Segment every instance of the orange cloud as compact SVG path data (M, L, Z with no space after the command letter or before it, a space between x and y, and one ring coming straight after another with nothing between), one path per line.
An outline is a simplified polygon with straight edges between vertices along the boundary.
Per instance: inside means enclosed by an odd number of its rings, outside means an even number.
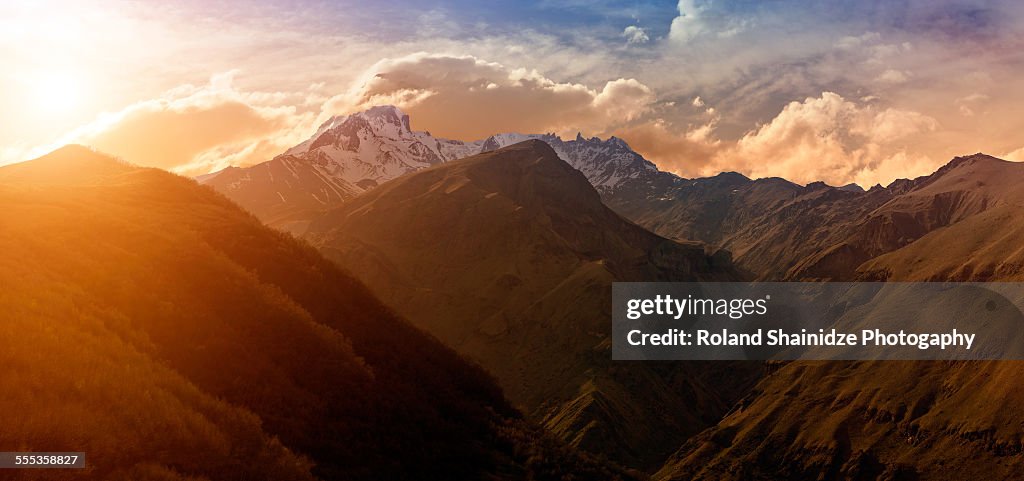
M836 185L855 181L865 186L926 173L942 162L915 148L926 143L939 124L934 118L911 110L877 107L870 98L854 101L830 92L786 105L774 118L732 141L715 136L720 114L699 97L678 107L672 102L658 102L651 88L633 79L611 80L598 90L581 84L556 82L534 71L510 68L468 56L431 55L422 53L377 63L347 93L330 98L316 111L323 98L310 92L282 93L244 92L232 87L232 73L215 76L207 86L180 86L157 99L136 103L74 132L64 141L83 143L135 162L196 176L232 165L249 165L265 161L306 139L324 117L386 103L399 105L409 113L416 128L427 129L439 137L474 140L502 132L540 133L617 135L664 170L688 177L712 175L722 171L737 171L752 177L778 176L802 183L820 180ZM696 122L682 129L657 116L672 113L671 109L691 109L687 115Z
M686 177L714 175L722 171L737 171L752 177L783 177L801 184L821 180L836 186L854 182L869 186L878 183L887 183L896 178L920 175L938 166L939 162L923 154L908 152L908 146L920 143L920 137L939 128L935 119L917 112L890 108L880 109L872 105L850 101L835 93L823 92L821 96L790 103L772 120L750 131L734 142L723 141L714 137L715 119L706 124L677 133L660 121L647 122L619 131L619 135L662 168Z
M820 180L834 184L856 182L864 184L887 183L896 178L918 176L939 164L927 155L909 149L921 142L922 136L939 128L935 118L909 110L876 107L869 101L852 101L830 92L788 104L775 118L732 141L715 138L718 113L697 97L692 106L700 110L698 123L681 129L655 116L655 106L673 108L673 103L658 104L653 90L633 79L616 79L597 89L579 84L556 82L535 71L515 69L474 57L419 53L399 58L383 60L369 69L351 91L328 100L324 113L345 113L380 104L396 104L409 113L416 128L426 129L440 137L473 140L501 132L552 132L572 136L578 131L601 135L616 134L661 168L687 177L713 175L730 169L754 177L780 176L802 183Z
M436 136L466 140L482 138L500 132L554 132L573 135L577 130L607 133L612 127L633 121L650 110L655 98L651 89L634 79L619 79L607 82L600 90L579 84L555 82L532 70L508 68L498 63L487 62L471 56L456 56L419 53L395 59L383 60L372 67L353 90L330 100L324 109L330 113L346 113L379 104L393 104L402 107L410 116L417 128L427 127Z
M1002 156L1005 160L1018 161L1024 162L1024 147L1015 150L1007 153Z
M676 132L662 120L654 120L618 130L615 135L623 139L635 150L658 165L661 170L672 172L684 176L693 176L709 167L717 155L724 147L723 141L713 138L714 122L683 132Z
M935 130L939 125L933 118L914 112L889 108L881 110L869 105L860 105L831 92L825 92L819 97L789 103L773 120L739 139L734 147L720 153L711 168L728 166L754 177L780 176L802 184L818 180L837 185L853 181L869 184L891 181L894 177L919 174L921 166L931 161L907 154L901 142L916 134Z
M94 122L70 134L67 141L81 143L139 164L173 170L188 175L204 173L231 165L247 165L265 161L301 140L312 126L314 113L299 114L295 107L285 105L293 98L283 94L247 93L238 91L231 86L232 73L211 78L211 84L201 87L185 86L173 89L160 98L136 103L116 113L104 115Z

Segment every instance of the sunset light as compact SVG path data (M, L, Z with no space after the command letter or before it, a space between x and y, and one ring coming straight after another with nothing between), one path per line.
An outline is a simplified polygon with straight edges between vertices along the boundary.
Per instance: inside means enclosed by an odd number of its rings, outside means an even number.
M1024 480L1024 99L1024 0L996 0L0 0L0 479L28 481L904 481Z
M309 136L325 119L387 102L411 114L416 127L445 138L472 141L496 132L535 132L620 138L661 168L688 178L732 170L754 177L780 176L800 183L816 181L870 185L926 174L959 153L983 151L1014 158L1024 155L1024 140L1012 134L1024 130L1015 105L1024 102L1018 28L1024 22L1020 7L910 4L857 5L841 15L824 5L811 8L794 1L744 4L660 1L592 8L579 4L501 2L490 8L460 1L406 17L396 12L420 10L413 1L386 5L343 1L334 8L314 2L262 1L241 10L229 2L115 2L116 8L96 8L80 0L51 0L0 4L5 72L0 77L0 123L16 127L0 132L0 164L21 160L41 146L72 141L131 156L137 149L123 149L125 137L144 130L158 143L176 147L156 164L190 175L205 174L227 166L257 164ZM30 78L30 88L11 88L11 79ZM219 128L241 120L240 128ZM27 110L34 122L22 125Z
M31 82L31 95L32 103L45 115L57 115L64 114L74 111L80 104L83 91L79 80L72 74L65 72L48 72L36 76Z

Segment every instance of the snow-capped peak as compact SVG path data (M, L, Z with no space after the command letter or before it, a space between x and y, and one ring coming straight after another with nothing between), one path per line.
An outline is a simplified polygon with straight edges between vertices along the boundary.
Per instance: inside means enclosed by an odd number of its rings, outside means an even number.
M396 106L389 105L371 107L367 110L349 115L343 115L333 116L321 124L315 133L307 140L286 151L286 155L298 156L330 141L325 139L315 146L320 138L326 134L333 138L338 136L332 133L341 130L355 131L359 128L366 128L372 131L375 136L395 137L405 134L412 134L409 116Z
M461 142L435 138L426 132L412 131L409 116L397 107L388 105L373 107L364 111L344 116L336 116L323 123L310 139L288 150L285 154L303 159L314 165L324 176L341 179L365 189L409 172L477 153L479 147Z
M629 179L637 179L658 173L657 168L616 136L605 140L595 137L586 138L579 132L574 140L564 140L553 133L537 134L501 133L473 142L467 142L437 138L427 132L411 130L410 117L397 107L386 104L348 115L332 117L322 124L311 138L287 151L287 155L308 161L324 176L342 179L361 188L366 189L409 172L532 139L542 140L550 145L562 159L584 174L598 190L613 190Z
M390 105L372 107L365 111L355 114L368 120L371 125L377 130L389 130L393 127L404 133L411 133L410 122L409 116L396 106Z
M612 190L628 179L635 179L658 173L657 167L630 148L626 142L613 136L604 141L597 137L585 138L581 133L577 133L575 140L566 141L554 134L522 134L513 133L494 135L483 141L481 151L485 152L530 139L539 139L549 144L561 158L583 173L598 190Z

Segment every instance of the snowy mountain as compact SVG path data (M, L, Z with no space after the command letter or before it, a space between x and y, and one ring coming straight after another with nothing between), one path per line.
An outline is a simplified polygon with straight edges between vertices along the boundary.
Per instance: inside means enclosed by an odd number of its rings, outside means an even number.
M379 106L353 115L333 117L322 125L310 139L288 150L283 154L300 158L320 167L326 175L344 180L365 190L409 172L429 167L436 164L465 157L479 152L479 145L433 137L429 132L411 130L409 116L394 106Z
M480 152L486 152L526 140L533 139L542 140L551 146L562 159L584 174L593 186L601 193L615 190L630 180L644 180L659 173L656 166L631 149L625 141L613 136L604 141L596 137L586 139L580 134L573 140L565 141L553 134L532 135L514 134L499 134L482 141Z
M639 181L646 184L652 179L676 176L657 171L656 166L631 149L623 140L614 137L604 140L595 137L587 139L578 134L575 139L566 141L553 134L531 134L503 133L473 142L466 142L435 137L428 132L411 130L409 116L395 106L379 106L351 115L334 117L325 122L309 139L267 162L244 168L230 168L196 180L213 187L252 212L269 225L300 234L304 231L312 217L382 183L411 172L532 139L539 139L550 145L562 159L584 174L594 187L604 195Z

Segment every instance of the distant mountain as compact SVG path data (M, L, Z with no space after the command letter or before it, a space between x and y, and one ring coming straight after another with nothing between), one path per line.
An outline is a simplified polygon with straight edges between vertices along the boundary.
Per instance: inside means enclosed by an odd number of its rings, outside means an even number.
M561 157L583 173L599 191L608 193L632 181L675 176L659 172L654 165L635 152L623 140L613 137L607 140L579 136L574 140L565 141L554 135L499 134L473 143L437 138L426 132L411 130L409 116L394 106L379 106L352 115L335 117L324 123L311 138L269 161L246 168L232 167L196 180L213 187L252 212L269 225L298 234L303 233L312 218L377 185L411 172L530 139L540 139L552 146Z
M923 187L945 171L913 180L899 180L886 187L876 186L867 191L855 184L833 187L817 182L802 186L775 177L752 180L731 171L707 178L686 179L661 171L619 139L577 138L566 141L552 134L497 134L476 142L444 140L411 129L409 117L393 106L379 106L360 113L330 119L308 140L268 162L245 168L231 168L200 179L254 213L268 225L302 235L313 218L384 182L412 172L531 139L546 142L567 163L584 174L610 208L658 234L676 240L697 240L731 251L737 264L764 279L817 279L850 280L858 277L858 266L878 256L899 249L934 230L986 207L966 204L962 213L943 213L946 202L959 202L953 189L965 190L963 185L930 195Z
M732 279L746 271L763 280L1024 280L1023 165L980 154L958 157L930 175L865 189L855 185L834 187L818 182L803 186L778 178L750 179L733 171L694 180L661 172L618 139L562 139L549 135L502 134L463 145L482 154L455 163L447 159L412 169L387 183L351 181L364 193L302 213L309 238L330 257L365 279L372 290L403 314L494 373L513 401L572 444L647 470L675 450L653 479L1023 479L1020 440L1024 437L1013 407L1024 403L1015 363L849 362L772 364L765 378L745 364L611 363L607 339L608 283L620 280ZM599 207L600 203L657 235L636 233L637 227ZM235 199L240 194L217 187Z
M480 152L486 152L527 140L540 140L552 147L559 157L584 175L591 184L602 194L613 192L627 185L637 182L652 182L656 179L673 179L674 175L659 171L655 165L630 148L625 141L613 136L606 140L593 137L588 139L577 133L575 140L565 141L553 134L502 134L489 137L482 142Z
M801 186L776 178L751 180L736 173L724 173L712 178L685 180L667 188L636 184L637 189L622 189L605 196L606 203L620 213L657 233L670 238L700 240L731 251L737 263L764 279L814 279L853 280L862 276L858 271L861 265L876 257L911 245L932 231L950 226L993 207L1004 205L1020 205L1024 195L1015 186L1022 173L1021 164L1006 162L981 154L953 159L949 164L930 175L911 180L897 180L887 187L877 186L867 191L831 187L819 182Z
M1021 442L1024 432L1017 407L1024 403L1024 392L1017 388L1024 381L1019 362L796 362L777 365L719 424L687 441L654 477L659 480L836 479L1024 479ZM868 280L903 281L1024 281L1024 192L1018 187L1024 176L1024 165L978 154L957 158L930 175L877 188L850 200L840 195L841 202L863 202L868 206L862 215L829 219L835 225L846 225L834 247L810 257L809 267L830 264L836 276ZM824 202L816 208L829 211Z
M844 190L854 192L864 192L865 190L859 185L855 183L850 183L845 185L838 187L840 190Z
M540 140L531 140L413 173L384 184L315 219L306 238L329 257L359 276L383 299L420 326L493 372L510 398L571 444L637 467L656 467L682 440L716 421L759 375L760 366L723 363L613 363L610 351L610 288L614 281L727 280L743 278L724 254L709 255L700 244L669 241L632 224L605 207L585 176L560 159L550 145Z
M479 147L461 142L434 138L428 132L415 132L410 129L409 117L395 107L383 106L347 116L334 117L323 124L311 138L269 161L246 168L229 168L217 174L203 178L202 182L213 187L252 212L269 225L301 234L313 216L381 183L409 172L479 152Z
M521 420L488 375L384 307L364 286L304 244L268 228L214 191L163 171L136 167L73 145L29 162L0 168L0 286L0 316L4 323L0 343L4 368L0 378L0 447L6 450L87 452L86 478L146 480L485 479L620 479L624 474L556 442Z
M858 267L857 278L871 280L908 279L962 281L1024 281L1024 200L1024 191L1019 187L1024 175L1024 163L1008 162L980 154L956 159L933 175L919 181L918 186L882 211L893 224L902 224L908 237L916 240L906 245L873 258Z
M270 161L247 168L230 167L213 175L196 178L202 183L210 186L226 195L232 200L258 216L266 224L282 230L300 233L307 227L310 218L316 213L337 205L359 193L362 189L326 172L320 164L288 155L281 155Z

